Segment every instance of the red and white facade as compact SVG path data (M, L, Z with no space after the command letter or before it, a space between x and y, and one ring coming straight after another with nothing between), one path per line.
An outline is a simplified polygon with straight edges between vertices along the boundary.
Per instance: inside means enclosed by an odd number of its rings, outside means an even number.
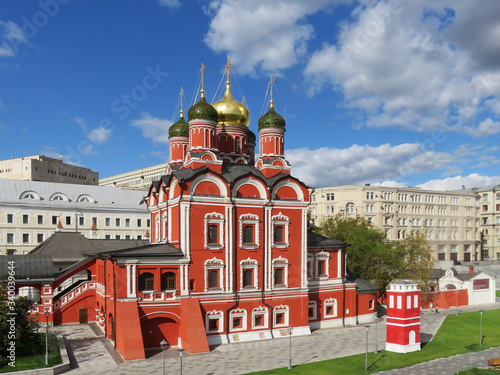
M387 334L386 350L399 353L407 353L420 350L420 309L421 303L420 299L421 295L416 283L403 281L390 284L387 290L387 322L386 326Z
M180 346L192 353L206 352L212 344L276 338L288 335L288 328L293 326L293 335L308 335L312 329L356 324L376 319L376 290L358 296L355 283L346 281L346 243L326 238L308 231L307 214L309 191L303 183L292 176L284 154L284 129L262 129L259 143L264 152L254 165L253 144L248 142L249 132L247 125L216 122L204 99L189 110L189 140L178 139L170 144L172 154L175 158L166 175L152 185L147 198L148 208L151 214L151 245L140 248L95 254L93 258L75 266L53 284L54 289L73 274L85 271L90 275L87 281L59 293L56 300L48 299L43 308L50 308L55 324L81 321L81 309L88 310L88 320L99 324L126 360L144 358L144 350L158 347L163 338L172 346Z

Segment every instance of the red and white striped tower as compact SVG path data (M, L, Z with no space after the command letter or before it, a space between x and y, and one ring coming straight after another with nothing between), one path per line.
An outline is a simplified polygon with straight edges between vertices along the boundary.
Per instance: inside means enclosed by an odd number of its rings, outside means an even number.
M183 90L181 86L181 90L179 95L180 107L180 117L178 121L174 123L169 127L170 157L170 165L181 165L184 161L189 145L189 125L185 120L183 114Z
M387 333L386 350L399 353L406 353L420 350L420 296L421 294L416 283L403 281L390 284L387 293Z

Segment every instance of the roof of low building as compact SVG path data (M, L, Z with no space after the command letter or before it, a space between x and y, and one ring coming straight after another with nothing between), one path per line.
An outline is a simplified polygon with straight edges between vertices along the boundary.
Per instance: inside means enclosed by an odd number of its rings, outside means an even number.
M354 275L347 275L346 280L351 282L355 282L356 284L356 289L358 293L365 293L378 291L380 288L374 284L367 281Z
M161 244L151 244L134 248L103 252L95 254L88 254L94 256L99 256L124 257L183 257L184 255L182 251L178 248L172 245L167 243Z
M52 280L54 279L54 268L51 255L44 254L40 255L35 255L31 256L21 255L14 255L0 256L0 277L7 275L13 276L17 282L29 280L31 281Z
M309 247L320 248L343 247L349 245L348 243L334 239L323 236L319 234L315 233L311 230L308 230L307 235L307 245L309 249Z
M63 232L56 232L50 237L39 245L29 253L29 255L38 254L50 254L55 259L79 259L84 258L86 254L114 251L126 249L132 249L146 246L151 243L147 240L125 240L103 239L89 239L79 232Z

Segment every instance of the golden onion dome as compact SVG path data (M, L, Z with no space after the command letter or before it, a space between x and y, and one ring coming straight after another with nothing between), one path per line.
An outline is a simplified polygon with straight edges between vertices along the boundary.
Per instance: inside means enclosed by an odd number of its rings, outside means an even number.
M229 79L226 83L226 91L222 99L212 105L218 113L218 124L221 125L225 124L230 125L248 126L250 122L250 114L248 108L244 105L235 100L232 95L230 89L230 84Z

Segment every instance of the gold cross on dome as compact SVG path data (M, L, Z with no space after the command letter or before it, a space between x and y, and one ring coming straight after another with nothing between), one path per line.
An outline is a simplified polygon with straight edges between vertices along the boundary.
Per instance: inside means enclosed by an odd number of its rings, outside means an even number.
M181 86L180 93L180 101L181 109L180 113L181 111L181 117L183 113L183 103L182 99L184 91L182 87Z
M275 80L275 77L271 76L270 77L270 82L269 80L270 90L270 107L273 108L273 84Z
M204 97L204 71L206 66L202 63L201 64L201 68L199 72L201 73L201 96Z
M227 64L225 68L225 69L227 73L227 81L229 81L230 67L231 69L232 63L229 56L227 58Z

